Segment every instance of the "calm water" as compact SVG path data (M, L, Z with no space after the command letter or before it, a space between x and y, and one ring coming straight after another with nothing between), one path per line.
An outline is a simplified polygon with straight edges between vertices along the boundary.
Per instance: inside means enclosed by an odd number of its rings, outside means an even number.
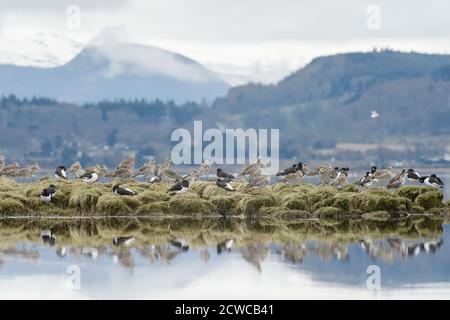
M163 299L190 298L194 299L251 298L275 299L328 298L446 298L450 292L450 225L443 221L426 218L395 221L330 222L323 224L316 221L294 222L268 221L198 221L192 224L173 221L121 221L115 225L93 221L0 221L0 298L50 298L65 299L138 298ZM380 290L369 289L366 282L369 276L367 269L371 264L380 268ZM129 244L113 245L112 238L117 235L137 237ZM233 243L228 242L228 249L222 242L227 239L233 239ZM49 227L53 236L45 239ZM186 248L178 248L177 241L182 243Z

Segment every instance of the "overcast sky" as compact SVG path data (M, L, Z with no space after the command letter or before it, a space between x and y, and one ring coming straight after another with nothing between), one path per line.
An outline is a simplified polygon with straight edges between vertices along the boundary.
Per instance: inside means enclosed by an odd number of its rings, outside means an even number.
M302 66L316 56L351 51L368 51L375 47L386 47L407 51L450 53L450 0L387 0L377 1L355 0L337 1L313 0L309 1L295 0L225 0L221 1L203 0L59 0L0 0L0 38L19 39L32 36L37 33L50 33L60 35L84 44L102 35L118 37L128 41L157 46L187 55L217 71L228 74L230 79L237 82L247 80L273 82ZM80 29L67 28L67 22L71 14L66 13L69 5L77 5L81 10Z

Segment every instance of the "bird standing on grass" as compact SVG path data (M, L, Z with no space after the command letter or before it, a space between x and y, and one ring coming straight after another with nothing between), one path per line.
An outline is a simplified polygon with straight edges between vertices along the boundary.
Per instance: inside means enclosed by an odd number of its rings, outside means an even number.
M157 183L162 181L161 176L155 174L155 175L150 178L148 182L151 184Z
M228 191L234 191L236 190L232 187L231 182L230 180L223 179L219 179L216 181L216 185L219 187L224 189Z
M256 163L246 165L243 170L239 173L239 176L253 176L253 175L257 176L261 174L261 169L264 168L264 164L261 162L261 158L258 158Z
M407 173L406 169L402 169L402 170L400 173L390 180L387 186L388 189L397 188L398 188L405 183L406 179L406 175Z
M32 178L36 177L39 173L40 171L40 167L38 163L39 162L35 162L35 163L29 166L30 170L30 177Z
M68 174L69 173L73 175L77 178L80 178L84 173L84 172L81 165L79 161L77 161L71 165L68 170Z
M1 175L10 177L14 177L18 172L20 170L20 166L18 162L14 162L10 164L5 166L4 166L2 171L0 174Z
M178 194L187 192L189 188L189 181L185 180L181 180L183 181L178 182L175 184L170 188L168 190L169 193L173 193Z
M119 164L109 175L106 176L110 177L114 177L127 179L125 178L131 178L133 174L133 169L135 161L135 154L133 153L129 155L128 156L128 157L121 162Z
M153 159L151 159L151 160L145 163L138 171L134 176L135 177L144 177L144 178L151 174L154 174L156 169L156 161Z
M444 186L444 184L440 178L435 174L431 174L430 176L424 176L419 179L420 182L425 184L434 188L443 188Z
M278 181L291 185L293 185L301 182L302 178L303 178L304 174L302 170L296 170L298 171L285 175L283 175Z
M218 168L216 172L216 176L220 179L228 180L230 181L235 179L235 176L231 174L225 172L220 168Z
M317 176L320 180L320 185L329 185L337 176L339 170L338 166L333 168L330 163L328 166L322 166L318 167L313 170L306 172L307 177L308 176Z
M200 177L208 175L210 170L210 165L208 161L206 159L200 166L198 170L199 174Z
M303 163L302 166L300 166L299 165L298 170L302 172L303 176L307 175L309 173L310 169L309 170L309 165L305 163Z
M47 203L51 202L56 192L56 186L52 184L47 188L43 189L40 195L40 197L42 201Z
M18 170L18 171L15 175L15 177L21 178L25 178L34 177L39 173L40 169L39 165L36 161L34 164L23 167L23 168Z
M106 175L108 170L106 166L104 165L96 164L93 166L89 167L84 170L83 169L83 174L90 173L96 173L98 177L99 178L100 178Z
M368 187L372 186L373 183L370 177L371 172L367 171L365 175L359 180L354 184L364 187Z
M178 175L175 171L169 168L165 168L162 172L162 176L160 177L164 177L170 180L173 180L178 181L182 180L182 177Z
M265 187L270 184L270 177L266 175L263 175L259 173L260 174L257 174L251 175L248 181L246 188L258 187L262 188Z
M377 170L375 166L375 172L369 176L373 182L378 182L381 180L389 180L394 178L395 176L395 174L392 167L388 167L387 169L383 170Z
M119 186L120 185L114 185L112 191L113 189L113 193L124 196L124 195L131 196L137 195L137 192L134 191L128 188L124 188Z
M170 168L170 167L172 163L172 162L171 158L167 157L163 163L159 165L159 169L161 172L168 168Z
M187 179L185 180L194 181L199 180L203 175L207 175L209 173L210 167L209 162L205 160L199 167L193 170L186 175L180 179L176 179L178 180Z
M31 170L29 166L22 167L24 168L19 169L15 175L16 178L26 178L30 176L31 174Z
M95 183L98 179L98 174L95 172L93 172L91 173L88 172L80 176L80 178L83 182L90 183Z
M337 187L337 188L341 188L346 185L347 185L347 180L349 168L347 167L343 168L341 168L338 173L336 178L331 182L331 185Z
M166 160L163 164L157 165L156 165L155 169L154 174L149 180L148 182L151 184L156 183L158 183L162 181L162 177L163 171L166 167L170 166L171 161L170 158L166 158Z
M420 180L421 177L419 173L412 169L408 169L407 174L407 179L410 181L416 182Z
M302 163L300 161L299 164L294 164L290 167L285 169L283 169L277 172L276 176L284 176L295 173L302 167Z
M166 158L163 164L160 165L157 169L155 173L155 175L161 178L161 179L166 178L169 180L181 181L183 178L177 174L174 170L170 169L172 162L170 158Z
M55 177L58 179L67 180L67 168L65 166L61 165L60 166L59 165L55 171Z

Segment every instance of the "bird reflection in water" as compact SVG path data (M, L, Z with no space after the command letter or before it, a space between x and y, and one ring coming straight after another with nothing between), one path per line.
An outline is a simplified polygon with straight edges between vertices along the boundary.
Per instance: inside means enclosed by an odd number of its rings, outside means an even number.
M417 242L411 242L402 240L398 238L388 238L386 242L382 240L375 241L369 238L367 239L360 240L360 244L362 249L374 259L378 259L389 262L393 262L395 253L403 259L411 258L425 253L436 253L444 243L442 238L438 240L432 240Z
M256 267L256 269L260 272L262 272L261 263L263 261L266 259L269 253L269 247L267 244L261 243L252 243L254 244L249 244L241 248L241 252L243 259L251 264Z

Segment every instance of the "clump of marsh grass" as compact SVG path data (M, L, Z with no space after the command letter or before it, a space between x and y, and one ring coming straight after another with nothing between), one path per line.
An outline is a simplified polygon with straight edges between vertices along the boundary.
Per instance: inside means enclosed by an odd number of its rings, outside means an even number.
M168 202L162 201L158 201L146 204L145 204L139 207L137 211L138 214L143 215L160 215L169 214L170 212L170 206Z
M276 201L274 197L259 195L247 198L243 198L243 199L239 201L238 206L237 208L239 212L245 215L249 215L258 213L261 208L266 207L272 207L276 205Z
M407 198L414 202L419 195L426 192L435 191L435 189L429 186L404 186L400 188L395 192L399 195L399 196Z
M181 196L175 196L169 201L170 211L171 213L177 215L209 215L215 213L215 207L209 202L201 199L201 198Z
M170 196L167 193L158 191L146 191L139 194L138 193L137 199L138 199L144 204L148 204L161 201L166 201L170 200Z
M421 206L426 210L443 207L443 201L442 203L443 195L440 191L434 190L430 191L419 194L415 199L415 203L420 206Z
M14 191L15 190L18 188L18 184L13 180L5 177L0 177L0 192Z
M5 215L18 215L23 214L27 212L27 209L23 206L21 202L17 200L9 198L4 198L6 199L0 199L0 214Z
M102 192L99 190L81 190L77 191L74 191L71 195L69 202L70 206L76 209L81 212L86 212L88 213L95 212L98 200L100 197Z
M216 212L222 215L228 214L232 214L234 213L238 203L238 199L235 197L230 196L226 195L215 195L208 199L215 206L216 210Z
M110 194L103 194L98 198L96 206L96 212L102 214L114 216L119 215L127 215L133 211L128 207L123 199L129 196L121 196Z

